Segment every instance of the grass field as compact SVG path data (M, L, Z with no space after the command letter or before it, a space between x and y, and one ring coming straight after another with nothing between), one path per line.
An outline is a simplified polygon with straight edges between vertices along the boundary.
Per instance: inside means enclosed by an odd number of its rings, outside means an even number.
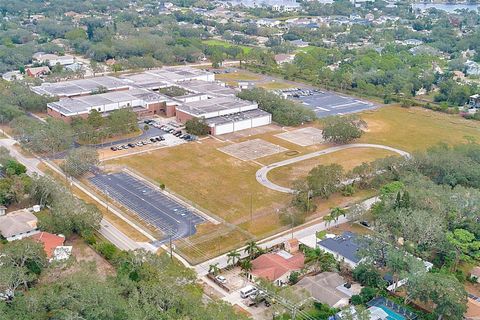
M261 76L246 71L240 70L236 71L238 72L234 72L219 74L215 75L215 79L221 81L225 82L229 85L236 86L238 85L238 82L247 81L257 81L262 79Z
M450 144L456 144L463 143L467 141L466 137L471 137L480 143L480 127L477 122L466 120L456 115L450 115L419 108L413 108L407 109L393 106L389 106L368 112L362 113L361 116L368 124L368 132L358 141L363 142L383 144L405 150L411 152L425 149L440 142Z
M280 223L277 210L283 208L290 200L290 195L273 191L262 186L255 180L255 172L263 165L269 164L291 157L284 153L258 159L254 162L242 161L221 152L216 149L229 143L209 139L196 143L189 143L175 147L162 149L139 155L108 161L108 165L128 166L157 183L164 182L169 189L228 222L216 226L209 224L202 225L194 236L177 244L178 250L188 256L189 260L196 261L206 256L212 256L242 245L250 238L261 238L287 228ZM422 150L440 142L455 144L465 142L466 135L480 140L480 129L476 123L464 120L458 117L416 108L407 109L390 105L379 110L366 112L359 115L368 123L368 130L358 142L377 143L399 148L408 151ZM347 170L363 162L390 155L387 151L375 149L350 149L298 163L297 165L276 169L270 175L270 179L287 186L297 176L305 175L310 168L320 163L341 163ZM282 130L278 128L265 133L239 138L231 138L232 142L260 138L303 154L330 147L329 144L304 147L293 144L274 136ZM353 198L347 198L337 194L326 200L317 201L318 211L309 218L320 217L328 212L331 207L346 205L373 195L373 190L357 192Z
M338 163L342 165L345 173L363 162L369 162L375 159L382 158L396 154L386 150L370 148L360 148L358 149L349 149L340 151L300 162L282 167L276 168L269 172L268 177L271 181L282 186L289 186L297 179L306 177L309 171L316 166L321 164L326 165L334 163Z
M226 41L214 39L209 39L211 40L205 40L201 42L204 43L204 44L214 46L221 46L226 48L234 46L237 46L243 49L244 53L247 53L251 51L252 49L252 47L241 45L237 45L230 43Z

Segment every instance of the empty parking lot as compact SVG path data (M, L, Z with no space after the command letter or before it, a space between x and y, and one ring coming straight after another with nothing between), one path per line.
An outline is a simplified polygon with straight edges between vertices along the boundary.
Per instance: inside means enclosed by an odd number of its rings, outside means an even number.
M180 203L166 195L144 182L126 173L99 174L89 179L96 187L108 196L117 201L124 206L133 211L144 221L160 230L165 236L163 241L167 240L170 235L174 239L178 239L188 237L196 232L196 225L204 221L203 219Z
M300 102L304 105L314 110L318 117L323 117L335 115L340 115L358 112L375 108L376 106L372 103L360 100L353 97L349 97L330 92L317 92L309 96L303 96L294 99Z

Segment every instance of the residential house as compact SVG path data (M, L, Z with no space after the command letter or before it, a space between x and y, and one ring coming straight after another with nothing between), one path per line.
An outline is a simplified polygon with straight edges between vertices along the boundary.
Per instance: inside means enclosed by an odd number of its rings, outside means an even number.
M309 43L304 41L300 39L299 40L295 40L289 41L290 43L291 44L297 47L301 48L309 46Z
M467 304L467 311L464 315L464 319L467 320L480 320L480 298L476 298L472 297L469 296Z
M50 73L50 68L47 66L42 66L40 67L30 67L25 70L27 75L30 77L32 77L37 78L47 74Z
M43 64L48 64L48 66L52 67L58 64L64 66L70 65L75 63L76 58L70 55L65 55L61 56L54 54L47 54L43 52L38 52L33 55L33 60Z
M252 279L262 278L270 281L279 286L288 283L288 278L292 272L297 272L304 268L304 254L298 251L298 241L296 242L290 242L286 245L292 251L290 252L283 250L276 252L263 254L252 261L252 270L249 276Z
M478 266L472 269L470 273L470 278L478 283L480 283L480 267Z
M469 75L479 76L480 74L480 64L474 61L469 60L465 62L466 74Z
M303 278L295 285L297 290L304 290L310 293L311 296L317 301L321 303L327 304L331 307L336 308L341 308L346 306L349 304L349 300L352 295L360 293L360 285L355 285L355 292L349 289L347 283L344 278L337 273L333 272L324 272L317 275Z
M285 63L289 63L293 62L294 58L295 58L295 54L278 54L274 56L274 59L278 65L285 64Z
M37 242L41 243L43 246L49 262L54 261L66 259L65 258L64 250L58 250L63 247L65 241L65 237L61 235L57 235L46 232L41 232L31 236L30 238ZM65 257L68 258L69 254ZM70 252L71 254L71 249Z
M30 236L39 232L37 228L37 224L38 220L36 216L27 209L23 209L0 216L0 234L9 241L18 240Z
M358 254L358 252L361 247L357 240L357 235L348 231L339 236L328 237L318 242L318 247L323 250L332 254L333 254L336 259L344 262L349 265L353 269L358 265L362 259Z

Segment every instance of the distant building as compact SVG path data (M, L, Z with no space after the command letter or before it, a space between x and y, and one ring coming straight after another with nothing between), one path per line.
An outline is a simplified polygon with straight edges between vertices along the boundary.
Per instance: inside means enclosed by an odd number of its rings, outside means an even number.
M474 61L469 60L465 62L466 74L468 75L472 75L476 76L480 75L480 64Z
M38 52L33 55L33 60L39 62L37 63L47 64L51 67L52 67L58 64L62 66L65 66L70 65L75 63L76 61L75 57L74 57L70 55L65 55L61 56L54 54L47 54L43 52Z
M18 240L32 235L38 233L37 224L38 220L36 216L27 209L23 209L0 216L0 234L8 241Z
M292 54L278 54L274 56L275 62L280 65L282 64L294 62L293 61L296 55Z
M290 41L290 45L291 44L297 47L301 48L309 46L309 43L304 41L300 39L298 40L294 40Z
M37 78L47 74L50 73L50 68L47 66L42 66L40 67L30 67L25 70L26 74L30 77L32 77Z

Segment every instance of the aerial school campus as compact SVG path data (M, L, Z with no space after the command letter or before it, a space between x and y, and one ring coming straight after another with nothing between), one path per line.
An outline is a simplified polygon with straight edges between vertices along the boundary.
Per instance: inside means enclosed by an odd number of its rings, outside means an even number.
M99 194L107 208L105 218L114 217L111 227L117 228L131 245L112 237L112 242L122 249L143 248L170 252L197 271L207 284L227 290L224 299L247 310L251 316L261 319L269 312L267 298L248 299L248 282L239 278L242 268L231 269L229 254L238 251L239 258L245 259L243 246L254 241L267 252L254 260L249 279L264 278L283 285L290 281L284 274L298 273L305 265L285 267L285 263L297 255L299 245L314 249L320 246L343 261L351 259L354 268L358 263L358 244L354 241L342 249L347 234L360 235L373 233L368 222L348 222L346 213L331 220L333 209L343 210L361 203L371 205L377 194L375 187L357 187L349 193L339 188L324 197L306 195L314 208L299 220L286 210L297 192L295 182L306 178L314 167L336 164L346 173L368 163L395 156L410 158L411 153L425 150L441 142L454 145L480 135L478 127L461 118L424 109L391 106L325 91L301 84L294 90L289 82L285 93L286 99L299 100L318 115L320 119L295 126L282 126L273 122L270 114L258 108L258 104L235 97L239 90L222 82L229 74L218 77L198 67L173 67L139 73L44 84L31 88L34 93L60 97L59 101L48 103L48 115L70 123L74 117L87 117L92 109L105 114L121 108L131 108L137 114L143 133L138 137L110 141L96 146L100 159L97 169L78 179L78 183L91 192ZM345 144L327 141L322 131L325 126L324 117L334 114L343 116L353 112L362 122L362 136ZM319 279L306 277L296 287L308 280L325 290L335 282L337 299L327 299L332 292L315 293L317 300L335 307L343 306L345 299L361 291L352 289L339 289L346 280L340 276L323 272ZM389 300L369 301L370 314L383 316L382 309L394 319L415 319L414 314ZM209 135L192 139L183 139L177 134L193 116L202 119L209 129ZM230 68L237 82L257 76L245 70ZM333 249L321 244L325 235L340 237L334 238ZM178 88L182 95L170 96L161 93L164 88ZM288 270L271 276L261 268ZM282 261L272 262L271 257L281 253ZM88 94L101 85L103 93ZM61 164L62 159L51 159L52 164ZM275 79L276 87L281 87L282 79ZM151 142L138 144L140 138ZM266 300L264 308L257 306Z
M259 7L255 1L182 1L164 2L109 0L37 3L0 0L0 72L0 198L0 319L173 320L273 319L284 320L480 320L480 178L479 17L477 11L444 12L434 9L421 11L409 2L268 0Z

